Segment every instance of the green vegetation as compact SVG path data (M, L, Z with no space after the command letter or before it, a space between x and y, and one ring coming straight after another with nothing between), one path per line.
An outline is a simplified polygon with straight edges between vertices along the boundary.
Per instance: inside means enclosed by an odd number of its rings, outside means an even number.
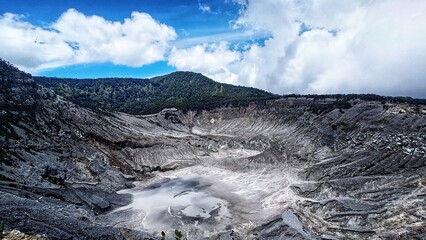
M311 94L308 95L292 94L282 96L285 98L289 98L291 97L298 98L302 97L306 98L321 99L330 98L339 99L342 103L351 100L356 100L358 99L368 101L379 101L383 103L387 102L396 103L404 103L416 105L426 105L426 99L422 99L414 98L406 96L398 96L394 97L390 96L382 96L374 94L325 94L321 95Z
M333 102L326 104L318 104L314 102L310 107L310 109L313 113L320 114L325 114L335 109L339 109L342 113L343 112L342 109L348 109L352 107L352 106L348 101L348 100L343 99L339 99L334 102Z
M31 78L31 74L21 71L17 68L8 62L0 58L0 85L9 84L9 83L18 79L24 79Z
M183 234L180 230L176 229L175 230L174 232L175 236L175 240L183 240L184 238L183 239ZM166 239L166 234L163 230L161 233L161 239L164 240Z
M3 222L0 222L0 239L4 238L3 237L4 226Z
M35 81L40 84L53 89L56 93L73 102L79 105L96 110L100 109L110 111L118 111L133 114L148 114L158 112L165 108L175 107L183 110L194 109L207 109L219 106L228 103L236 103L254 100L277 98L278 96L259 89L231 85L216 82L198 73L186 72L175 72L167 75L148 79L118 78L86 79L71 79L40 77L34 77Z
M313 99L313 103L309 106L311 111L317 114L325 114L335 109L340 109L343 113L342 109L347 109L352 107L352 104L356 105L357 100L374 101L378 101L383 104L383 108L387 108L386 103L405 103L416 107L418 113L421 105L426 105L426 99L419 99L408 97L400 97L382 96L374 94L333 94L321 95L311 94L307 95L291 94L288 95L283 95L282 98L306 98ZM334 99L337 101L331 101L326 103L322 101L327 100L328 99Z
M175 231L175 238L176 240L180 240L184 237L183 236L182 232L177 229Z

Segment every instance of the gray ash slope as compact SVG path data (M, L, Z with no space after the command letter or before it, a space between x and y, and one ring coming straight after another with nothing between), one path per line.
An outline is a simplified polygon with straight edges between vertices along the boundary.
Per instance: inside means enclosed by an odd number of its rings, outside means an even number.
M142 181L161 172L216 168L234 174L268 175L265 169L294 177L288 186L282 186L271 178L266 184L274 190L262 196L263 201L270 200L277 206L275 215L247 227L236 225L229 226L237 236L246 239L315 239L319 238L338 239L367 239L387 238L426 239L426 186L426 106L353 100L349 109L336 109L320 115L312 112L313 98L289 98L258 102L241 107L222 107L207 111L189 111L184 113L172 108L153 115L135 116L119 113L96 113L63 100L51 91L35 84L30 76L2 62L0 81L1 156L0 167L0 220L6 227L30 233L42 233L53 239L131 239L152 238L149 234L132 227L118 224L109 224L99 220L110 210L131 203L130 195L116 195L115 190L131 187L134 180ZM225 232L215 237L226 237ZM330 101L322 101L326 106Z
M88 136L97 135L104 135L106 141L113 138L114 131L120 131L104 117L78 107L57 97L52 91L36 85L29 74L23 73L2 61L0 65L0 143L1 147L0 158L0 221L4 223L6 229L19 229L25 232L46 234L51 239L77 239L81 238L100 239L120 239L127 234L145 234L143 233L129 233L128 231L101 226L94 223L95 216L114 207L127 204L131 201L130 196L117 196L116 190L131 186L131 181L111 163L111 158L96 147Z

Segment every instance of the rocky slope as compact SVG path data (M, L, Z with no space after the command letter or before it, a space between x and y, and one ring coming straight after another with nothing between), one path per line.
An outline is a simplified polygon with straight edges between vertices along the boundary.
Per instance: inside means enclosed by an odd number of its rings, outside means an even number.
M384 239L426 239L426 204L426 106L356 100L351 101L348 109L336 109L318 114L313 109L317 106L334 106L335 99L290 98L253 102L247 106L228 106L206 111L181 111L171 108L154 115L135 116L119 113L95 113L65 101L49 90L35 85L30 76L2 62L1 68L0 111L1 122L0 151L0 219L7 229L15 229L32 234L44 234L50 239L137 239L153 237L145 232L147 213L129 210L122 212L110 211L133 201L130 194L115 194L117 190L131 187L134 180L154 190L157 182L173 176L180 178L193 174L203 176L216 196L227 201L229 216L219 223L225 226L207 231L211 238L274 239ZM220 225L214 219L184 218L178 214L182 210L170 208L163 227L180 227L191 239L206 237L206 232L196 225L202 220L211 225ZM158 237L158 230L149 230Z
M101 135L107 128L110 136L119 129L111 124L103 117L64 101L55 95L52 91L36 85L29 74L24 73L1 61L0 68L0 178L0 220L6 229L18 229L25 232L37 234L45 234L51 239L93 238L98 239L120 239L123 235L120 230L102 226L94 223L95 216L115 207L127 204L131 201L130 196L118 196L115 191L132 185L130 179L116 168L108 156L91 143L90 136Z
M257 237L280 239L286 237L313 238L362 239L391 237L416 238L421 239L425 237L425 198L426 190L424 184L425 167L426 125L423 106L422 114L417 114L409 106L397 105L386 105L376 102L359 102L348 110L337 109L321 116L310 113L306 107L285 101L277 104L272 103L263 109L247 109L239 110L231 109L209 112L203 118L203 126L216 133L238 134L248 140L252 145L256 145L260 136L265 147L260 154L232 164L259 168L259 165L271 164L275 166L283 164L282 172L297 172L298 178L290 187L294 195L285 204L292 209L290 214L283 215L253 230ZM286 222L286 218L292 219L293 214L297 215L304 227L296 228Z

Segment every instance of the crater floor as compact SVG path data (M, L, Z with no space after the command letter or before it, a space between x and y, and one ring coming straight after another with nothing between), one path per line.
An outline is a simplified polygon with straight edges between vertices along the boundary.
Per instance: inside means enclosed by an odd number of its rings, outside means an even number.
M166 136L168 144L141 150L128 150L135 156L140 156L137 165L157 165L161 171L154 172L152 178L136 183L136 188L119 191L133 195L132 203L99 217L99 221L110 225L133 229L145 230L157 236L163 231L182 229L189 239L215 236L219 237L230 236L243 239L360 239L373 239L390 237L425 238L425 199L426 189L422 180L425 174L426 121L424 115L411 113L407 106L395 105L385 107L380 102L361 102L346 110L337 109L322 115L313 114L306 108L284 102L277 106L273 104L263 107L223 108L196 114L173 111L179 124L160 123L164 128L160 131L154 131L157 135ZM160 115L155 115L155 121L163 121Z

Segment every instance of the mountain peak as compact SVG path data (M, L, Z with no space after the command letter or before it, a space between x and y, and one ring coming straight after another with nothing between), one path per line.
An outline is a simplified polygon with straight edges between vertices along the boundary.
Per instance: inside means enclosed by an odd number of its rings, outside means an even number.
M51 88L58 94L75 103L88 108L123 112L133 114L149 114L158 112L165 108L194 109L203 109L221 105L225 103L247 101L274 98L277 96L259 89L237 86L217 82L199 73L183 71L177 71L169 74L148 79L109 78L107 79L65 79L41 77L35 77L36 82L47 87Z

